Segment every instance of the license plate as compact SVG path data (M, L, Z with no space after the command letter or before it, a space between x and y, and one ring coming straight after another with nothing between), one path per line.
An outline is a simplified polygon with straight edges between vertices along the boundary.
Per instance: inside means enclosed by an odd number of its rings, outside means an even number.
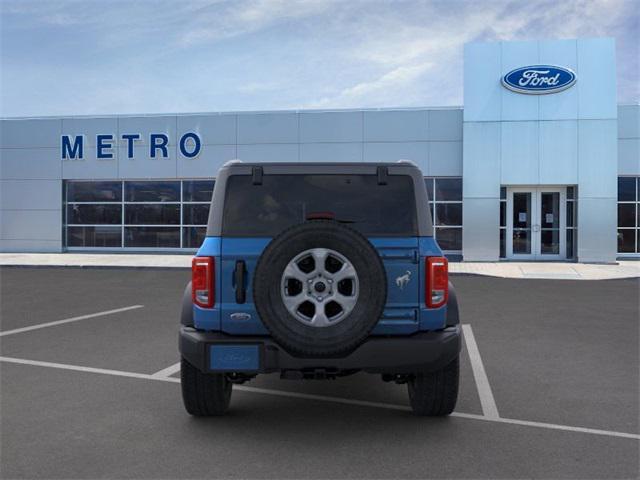
M210 345L210 369L220 371L237 371L258 370L260 366L260 352L259 345Z

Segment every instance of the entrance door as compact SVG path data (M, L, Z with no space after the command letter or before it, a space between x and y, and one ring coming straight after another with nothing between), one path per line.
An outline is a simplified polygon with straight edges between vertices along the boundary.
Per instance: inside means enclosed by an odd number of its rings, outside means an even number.
M529 260L560 260L566 258L566 235L565 231L566 223L566 187L509 187L507 191L507 258Z

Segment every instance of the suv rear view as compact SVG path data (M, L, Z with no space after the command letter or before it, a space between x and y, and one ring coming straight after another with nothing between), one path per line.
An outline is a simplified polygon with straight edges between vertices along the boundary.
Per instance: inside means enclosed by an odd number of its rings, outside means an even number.
M422 415L445 415L453 411L457 397L460 341L457 301L448 277L448 264L434 239L425 185L420 170L411 164L258 164L230 163L220 170L214 189L206 239L193 260L192 281L186 287L181 315L180 348L182 360L181 378L184 404L189 413L202 416L223 414L228 408L233 384L245 382L259 374L278 372L287 379L324 379L350 375L361 371L380 374L383 380L407 383L412 411Z

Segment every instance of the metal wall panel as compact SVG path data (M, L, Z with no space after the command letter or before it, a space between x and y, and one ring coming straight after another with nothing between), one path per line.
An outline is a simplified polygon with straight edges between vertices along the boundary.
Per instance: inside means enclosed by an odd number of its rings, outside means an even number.
M299 148L298 144L253 144L251 145L238 145L237 150L237 158L246 162L297 162L299 159Z
M488 198L465 198L463 202L463 259L474 261L497 261L499 258L499 202L498 197L492 199Z
M535 185L539 183L539 122L533 121L521 122L502 122L501 147L501 184L506 185Z
M93 151L95 156L96 138L97 134L109 134L113 135L113 139L114 150L116 149L119 141L118 117L106 117L102 118L62 118L62 135L69 135L71 136L84 135L84 150L85 156L88 152ZM125 133L141 133L136 131L126 131ZM57 144L61 144L59 138ZM61 154L58 156L61 158Z
M54 147L59 149L62 126L62 121L59 119L18 119L14 120L0 120L0 146L3 148L31 148Z
M500 83L501 71L501 45L497 43L478 43L464 44L464 121L496 121L501 119L501 110L502 88Z
M111 149L114 159L97 159L95 146L84 146L84 159L69 159L61 160L59 155L58 161L62 163L62 179L111 179L118 178L118 168L119 164L118 159L121 155L125 162L130 160L126 158L127 151L126 147L115 148ZM140 146L136 148L136 152L143 151L148 155L148 147ZM142 160L142 158L136 158L135 160L131 160L131 162Z
M168 158L157 157L155 158L150 158L149 153L149 145L136 145L134 148L134 159L127 158L127 152L126 147L119 147L119 155L120 161L118 165L118 178L123 179L164 178L175 178L177 173L176 148L175 144L168 147Z
M238 144L296 143L298 140L298 115L295 113L259 113L255 114L247 113L237 115L238 128L237 132L238 140Z
M539 183L549 185L574 185L578 183L578 120L559 120L557 121L545 121L539 122L540 133L539 140Z
M188 132L194 132L199 135L203 145L235 145L237 138L237 115L233 114L215 114L211 115L181 115L177 116L177 134L178 142L182 135Z
M0 148L0 177L3 179L61 179L62 167L60 160L60 147L54 148Z
M2 217L0 238L11 240L28 240L37 241L41 240L61 242L62 220L62 201L60 196L60 207L56 210L27 210L23 209L11 210L3 210L0 212Z
M501 121L509 121L528 120L537 119L539 114L538 106L539 100L538 95L527 95L514 92L505 88L501 88ZM501 76L516 68L528 65L535 65L539 63L538 46L537 42L533 41L518 41L514 42L501 42ZM497 77L495 81L498 85L501 77Z
M626 138L622 139L618 139L618 175L635 175L640 176L640 139L636 138Z
M61 242L60 240L23 240L1 239L0 237L0 252L5 252L10 253L14 252L19 253L58 253L62 251Z
M609 263L615 261L617 248L617 221L616 198L607 199L599 198L580 198L578 205L578 262L602 262Z
M617 129L616 120L579 120L578 125L578 149L579 163L578 172L579 186L578 190L579 198L617 198L617 144L616 133Z
M465 122L464 127L463 160L463 197L465 202L470 198L497 198L500 190L501 140L501 127L500 122Z
M640 105L622 105L618 107L618 138L640 138Z
M617 119L617 112L616 97L617 93L616 86L615 43L612 38L600 39L577 39L578 67L578 79L576 83L579 99L579 119Z
M0 205L3 210L60 210L62 203L62 185L60 180L3 180L0 181Z
M300 145L300 162L361 162L363 159L363 143L304 143Z
M437 142L429 142L429 151L428 176L462 176L462 142L451 142L439 141Z
M314 112L306 113L302 112L299 114L300 134L300 143L306 143L329 142L363 142L363 112L354 111L356 112Z
M576 119L578 111L578 88L574 86L563 91L548 95L539 95L539 118L542 120L553 120ZM577 56L577 44L576 40L555 40L551 41L542 41L538 42L539 48L539 64L561 65L578 73ZM580 77L580 81L584 80Z
M379 142L374 143L364 143L364 162L395 162L399 160L410 160L420 167L426 177L428 170L428 142Z
M173 146L177 145L176 130L177 115L161 116L138 116L132 117L126 116L118 118L118 138L123 134L132 134L137 133L141 135L141 138L135 142L136 146L149 146L149 135L152 133L163 133L169 136L168 146ZM120 146L125 146L121 141Z
M236 145L219 145L203 144L199 155L194 158L186 158L178 153L177 162L177 177L188 178L215 177L220 167L226 162L237 158Z
M428 111L424 110L408 110L404 111L364 111L364 142L401 142L426 141L428 136Z
M452 109L428 110L428 139L434 141L462 141L463 125L463 110L454 108Z

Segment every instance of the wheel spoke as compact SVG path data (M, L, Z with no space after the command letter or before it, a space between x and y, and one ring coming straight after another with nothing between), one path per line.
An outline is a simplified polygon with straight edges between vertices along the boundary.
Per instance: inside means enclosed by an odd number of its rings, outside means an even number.
M316 311L314 315L311 320L311 324L314 326L319 327L327 326L331 323L325 313L323 304L316 303Z
M356 273L355 268L349 263L344 263L339 271L333 275L334 281L338 282L345 279L350 278L356 278Z
M329 252L327 249L319 248L315 248L311 250L311 254L314 259L315 266L314 273L325 272L325 263L327 256Z
M284 271L283 276L285 278L292 278L298 280L304 284L307 278L307 274L301 271L299 267L296 262L292 262L287 265Z
M337 292L333 295L332 300L339 304L342 308L344 312L350 312L356 304L357 300L357 296L347 296Z

